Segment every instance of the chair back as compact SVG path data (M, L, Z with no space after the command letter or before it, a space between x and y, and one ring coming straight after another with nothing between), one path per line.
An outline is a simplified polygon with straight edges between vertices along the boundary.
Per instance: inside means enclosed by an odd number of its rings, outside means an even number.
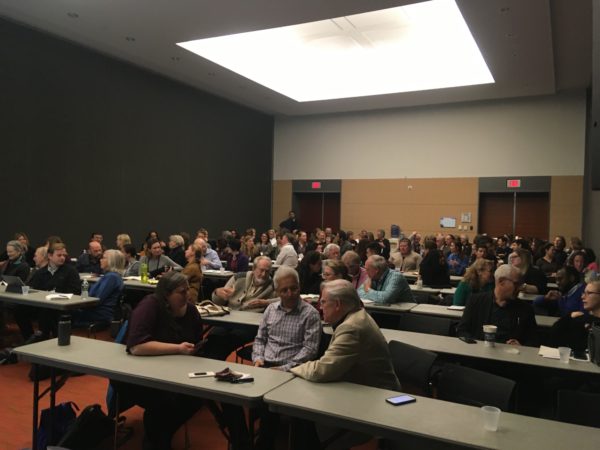
M513 408L513 396L516 383L512 380L485 372L470 368L454 364L447 364L443 368L440 374L437 389L438 399L474 406L483 406L485 405L499 407L502 411L511 411Z
M449 336L450 334L453 321L451 318L440 317L421 314L408 313L403 315L400 320L399 327L400 330L445 336Z
M557 420L570 423L587 426L600 428L600 394L586 392L566 390L558 390Z
M417 387L425 393L430 395L430 390L432 379L432 369L437 358L437 354L402 342L392 340L388 344L395 373L404 388L407 384Z

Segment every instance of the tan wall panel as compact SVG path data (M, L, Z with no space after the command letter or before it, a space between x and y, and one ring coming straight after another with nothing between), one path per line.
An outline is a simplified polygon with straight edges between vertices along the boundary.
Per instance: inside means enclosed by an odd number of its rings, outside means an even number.
M550 207L550 224L549 231L551 239L557 235L564 235L568 240L570 236L582 236L583 187L583 176L553 176L551 182Z
M292 180L273 180L273 194L272 215L273 227L277 228L280 222L284 220L288 217L288 214L292 207L291 203L292 201Z
M371 231L381 227L389 234L390 224L398 224L406 235L414 230L427 234L440 232L439 222L441 217L456 217L457 225L461 225L460 218L462 212L471 212L473 230L465 233L473 237L476 231L478 204L478 178L448 178L444 179L342 180L342 193L341 228L356 231L363 229ZM443 231L460 234L465 231L454 228Z

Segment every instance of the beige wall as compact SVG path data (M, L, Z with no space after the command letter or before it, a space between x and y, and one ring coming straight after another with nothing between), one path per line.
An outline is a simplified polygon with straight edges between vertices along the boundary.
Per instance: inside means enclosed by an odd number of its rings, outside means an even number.
M582 237L583 185L583 176L574 176L556 177L552 177L550 199L550 219L549 234L551 238L557 235L563 235L568 239L572 236Z
M372 231L382 227L389 236L391 224L397 224L405 234L409 234L414 230L427 234L440 232L463 233L457 229L441 229L439 225L441 217L455 217L459 225L462 212L471 212L473 231L465 232L472 236L477 232L478 192L478 178L446 178L439 179L344 180L342 184L341 205L341 228L347 230L358 231L363 228Z
M391 224L397 224L406 235L416 230L423 234L434 234L441 231L456 234L466 233L471 238L477 233L479 192L478 178L449 178L433 179L399 179L343 180L341 196L341 229L357 232L363 229L370 231L383 228L389 236ZM583 176L554 176L551 181L550 204L550 237L560 234L567 236L581 236L582 220L582 202ZM292 192L292 180L274 181L273 209L274 227L286 217L291 206ZM440 217L455 217L458 225L474 228L467 231L457 229L441 229L439 225ZM471 212L471 224L461 223L461 213Z
M277 228L280 222L286 219L290 210L292 209L292 180L273 180L273 192L272 217L273 227Z

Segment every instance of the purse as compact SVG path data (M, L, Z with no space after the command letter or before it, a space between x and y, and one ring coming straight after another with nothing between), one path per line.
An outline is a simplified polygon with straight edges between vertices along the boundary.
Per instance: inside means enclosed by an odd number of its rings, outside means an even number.
M196 305L199 312L202 317L221 316L226 315L230 313L230 308L216 304L210 300L205 300Z

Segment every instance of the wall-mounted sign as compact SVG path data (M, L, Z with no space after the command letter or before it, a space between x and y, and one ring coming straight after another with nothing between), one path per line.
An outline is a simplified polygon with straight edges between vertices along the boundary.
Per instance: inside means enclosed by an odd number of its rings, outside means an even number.
M456 228L456 218L448 217L442 217L440 220L440 227L445 228Z
M321 182L317 181L313 181L311 184L312 189L321 189Z
M506 182L506 187L509 188L520 188L521 186L521 179L508 179Z

